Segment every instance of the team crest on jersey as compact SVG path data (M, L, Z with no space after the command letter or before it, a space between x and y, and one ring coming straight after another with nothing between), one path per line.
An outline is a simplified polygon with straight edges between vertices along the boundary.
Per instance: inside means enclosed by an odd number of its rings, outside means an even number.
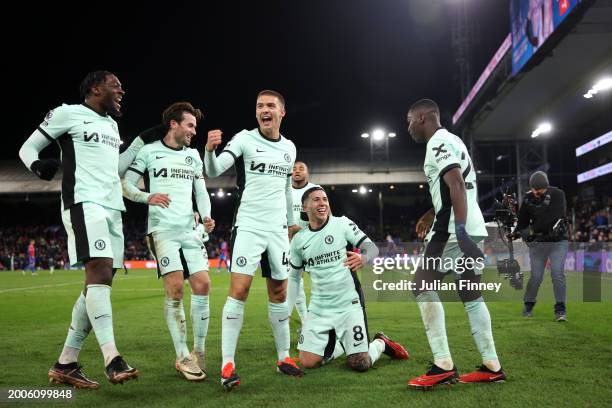
M329 245L333 243L334 241L334 239L332 235L327 235L324 240L325 240L325 243Z
M168 263L170 262L168 257L162 257L160 260L160 262L161 266L166 267L170 264Z
M105 240L99 239L95 241L94 246L97 250L104 250L106 246Z
M243 267L247 264L247 261L245 257L243 256L241 256L237 258L236 263L238 266Z
M291 156L287 153L285 153L284 158L288 164L289 163L291 162Z
M186 164L188 165L192 165L193 163L193 158L189 156L188 155L185 159Z

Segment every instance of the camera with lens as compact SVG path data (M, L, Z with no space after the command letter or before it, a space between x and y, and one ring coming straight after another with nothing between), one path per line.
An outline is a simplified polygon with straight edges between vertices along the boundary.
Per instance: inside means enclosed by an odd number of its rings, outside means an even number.
M496 200L496 207L494 219L497 224L501 239L505 243L509 250L509 258L498 260L497 265L498 274L506 276L504 277L509 280L509 285L517 290L523 289L523 273L518 262L514 257L513 241L510 237L511 231L517 220L516 209L516 199L514 194L510 192L509 188L503 193L501 201Z

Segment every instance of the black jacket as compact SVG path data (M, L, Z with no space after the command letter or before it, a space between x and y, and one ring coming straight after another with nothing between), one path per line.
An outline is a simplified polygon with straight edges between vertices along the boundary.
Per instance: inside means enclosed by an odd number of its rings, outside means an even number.
M558 241L567 239L567 230L562 228L562 233L558 234L553 234L553 228L559 219L564 219L566 211L566 202L565 193L557 187L549 186L545 194L537 199L530 190L525 196L519 210L516 231L522 231L529 228L534 235L536 241Z

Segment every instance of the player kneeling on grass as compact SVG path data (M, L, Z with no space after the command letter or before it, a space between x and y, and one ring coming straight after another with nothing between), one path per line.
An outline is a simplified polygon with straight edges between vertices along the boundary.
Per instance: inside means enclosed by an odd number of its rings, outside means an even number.
M323 188L317 186L306 190L302 197L302 203L309 220L309 225L294 236L291 245L291 270L290 279L299 282L302 268L309 273L312 284L311 297L307 318L299 338L298 347L300 361L304 368L316 368L330 360L338 337L348 357L348 365L356 371L363 372L368 370L383 352L394 359L408 359L408 352L401 345L391 340L382 333L377 333L369 344L365 313L357 286L357 277L350 271L359 269L378 254L378 250L372 241L348 218L332 216L327 196ZM290 285L293 289L288 295L290 311L297 297L299 285ZM359 254L346 250L348 243L360 249L363 253Z
M192 194L194 194L198 212L203 216L206 233L212 231L215 222L210 217L210 202L203 176L203 163L196 149L189 148L191 140L195 135L197 123L202 117L200 110L185 102L177 102L163 112L163 123L168 130L165 138L142 148L126 174L123 184L125 197L133 201L149 204L147 241L150 249L157 261L159 277L163 277L166 296L164 307L164 312L174 345L177 358L175 366L188 380L197 381L203 380L207 377L204 355L209 319L209 304L208 297L210 286L208 259L205 253L202 235L195 230L195 221L192 211ZM187 278L192 289L191 302L191 316L194 338L194 350L190 354L186 341L186 322L183 304L183 280ZM142 175L147 192L139 191L137 184Z

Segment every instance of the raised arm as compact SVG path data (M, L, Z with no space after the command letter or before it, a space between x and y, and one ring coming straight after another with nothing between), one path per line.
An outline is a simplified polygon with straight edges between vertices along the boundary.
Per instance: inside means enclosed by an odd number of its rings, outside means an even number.
M222 174L233 165L237 157L237 153L229 149L231 142L226 147L218 156L215 154L215 150L221 142L222 131L218 130L212 130L208 132L207 142L205 147L204 164L207 176L214 178ZM239 149L239 145L235 147Z

